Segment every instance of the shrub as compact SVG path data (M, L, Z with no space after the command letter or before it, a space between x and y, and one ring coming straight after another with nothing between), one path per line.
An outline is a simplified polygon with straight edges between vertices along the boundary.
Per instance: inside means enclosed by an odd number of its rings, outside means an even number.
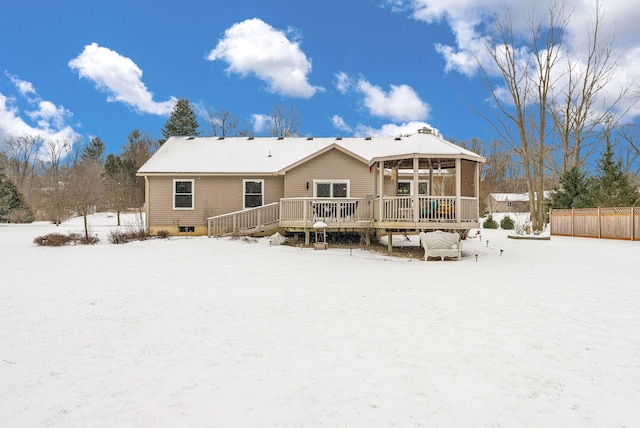
M34 221L34 216L30 209L14 209L8 213L6 217L9 223L30 223Z
M483 228L490 229L497 229L498 227L498 223L493 219L492 215L488 215L486 219L483 224Z
M41 246L63 246L71 243L76 244L94 244L100 241L96 234L96 236L89 236L89 239L85 238L84 234L74 233L69 233L68 235L64 235L59 233L50 233L50 234L38 237L33 240L34 244Z
M513 220L508 216L504 216L500 223L500 227L505 230L512 230L515 228L515 224Z
M114 244L122 244L127 243L133 241L145 240L149 238L149 234L144 231L136 230L123 231L117 230L112 230L109 235L109 241Z
M169 232L165 230L161 230L157 232L157 236L160 238L165 239L169 237Z
M63 246L71 242L75 242L75 235L65 235L58 233L50 233L50 234L34 238L33 243L39 246Z

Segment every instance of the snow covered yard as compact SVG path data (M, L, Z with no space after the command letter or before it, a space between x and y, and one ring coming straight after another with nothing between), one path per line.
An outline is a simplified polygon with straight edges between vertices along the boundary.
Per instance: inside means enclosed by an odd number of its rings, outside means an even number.
M390 257L367 251L330 248L326 251L269 245L267 239L252 243L225 239L177 238L113 245L106 238L116 219L102 214L91 219L92 229L103 240L95 246L34 247L33 238L50 232L82 229L77 219L59 227L41 223L30 225L0 225L0 427L42 426L275 427L419 427L631 427L640 425L640 300L637 264L640 259L640 242L554 237L549 241L511 240L503 230L482 230L482 237L464 240L462 261L442 262Z

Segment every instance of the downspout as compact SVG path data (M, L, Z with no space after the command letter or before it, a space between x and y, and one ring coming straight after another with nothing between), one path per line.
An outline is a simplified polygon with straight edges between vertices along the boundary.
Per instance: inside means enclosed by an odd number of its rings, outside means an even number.
M475 164L475 185L476 207L476 219L479 223L480 216L479 214L480 200L480 167L481 163L477 162Z
M146 175L144 176L145 182L145 228L147 233L149 233L150 229L150 222L149 217L150 217L149 213L150 209L149 202L150 198L149 197L149 183L148 176Z

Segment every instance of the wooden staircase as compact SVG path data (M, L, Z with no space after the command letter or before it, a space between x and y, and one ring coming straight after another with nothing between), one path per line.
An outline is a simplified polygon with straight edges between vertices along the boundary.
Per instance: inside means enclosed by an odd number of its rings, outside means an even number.
M233 235L264 236L274 232L280 228L280 201L266 205L207 218L208 233L208 237Z

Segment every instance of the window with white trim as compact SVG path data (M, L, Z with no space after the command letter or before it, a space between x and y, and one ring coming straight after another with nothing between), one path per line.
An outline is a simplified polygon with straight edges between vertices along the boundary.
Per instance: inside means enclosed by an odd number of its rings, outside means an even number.
M262 206L264 203L264 180L252 180L244 179L243 182L243 208L250 208Z
M194 179L173 179L173 209L186 209L184 210L194 209Z
M339 198L348 198L350 194L350 180L314 180L314 197Z
M406 196L413 195L413 181L397 181L397 196ZM419 181L419 194L424 196L429 194L429 185L428 181Z

